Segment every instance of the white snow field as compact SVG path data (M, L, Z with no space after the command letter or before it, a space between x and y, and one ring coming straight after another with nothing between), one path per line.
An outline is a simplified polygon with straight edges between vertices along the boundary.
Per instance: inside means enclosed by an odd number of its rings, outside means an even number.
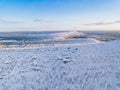
M78 45L79 44L71 45L59 46L35 48L15 49L0 49L0 90L120 90L120 43L119 39L114 41L101 43L92 44Z

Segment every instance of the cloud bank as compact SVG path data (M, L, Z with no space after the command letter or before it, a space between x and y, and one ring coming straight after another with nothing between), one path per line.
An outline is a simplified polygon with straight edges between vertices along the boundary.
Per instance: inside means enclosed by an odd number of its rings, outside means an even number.
M95 25L108 25L115 24L119 24L120 22L120 20L116 21L108 22L98 22L86 24L82 24L86 26Z
M0 19L0 23L9 24L13 24L24 23L21 21L16 21L10 20Z
M50 20L46 18L37 18L33 20L35 21L34 22L47 23L54 23L54 21L52 20Z

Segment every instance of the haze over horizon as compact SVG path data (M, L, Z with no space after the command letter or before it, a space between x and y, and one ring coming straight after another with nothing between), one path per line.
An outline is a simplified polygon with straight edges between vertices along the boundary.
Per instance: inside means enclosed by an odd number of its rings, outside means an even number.
M0 0L0 32L5 31L41 31L48 30L46 31L61 30L105 30L116 30L120 31L120 10L119 12L120 6L120 0Z

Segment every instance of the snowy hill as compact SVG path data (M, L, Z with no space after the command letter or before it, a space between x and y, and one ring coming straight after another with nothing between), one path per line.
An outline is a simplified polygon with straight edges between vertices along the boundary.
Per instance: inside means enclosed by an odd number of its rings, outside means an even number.
M116 39L116 41L107 42L103 43L89 44L83 45L61 46L37 48L17 49L1 49L0 52L0 90L120 90L120 41Z

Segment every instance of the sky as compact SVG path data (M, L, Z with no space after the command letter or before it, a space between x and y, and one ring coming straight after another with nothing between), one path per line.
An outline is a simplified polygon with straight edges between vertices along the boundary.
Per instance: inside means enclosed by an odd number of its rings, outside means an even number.
M54 30L88 30L119 30L120 32L120 0L0 0L0 31L42 31L47 30L45 31Z

